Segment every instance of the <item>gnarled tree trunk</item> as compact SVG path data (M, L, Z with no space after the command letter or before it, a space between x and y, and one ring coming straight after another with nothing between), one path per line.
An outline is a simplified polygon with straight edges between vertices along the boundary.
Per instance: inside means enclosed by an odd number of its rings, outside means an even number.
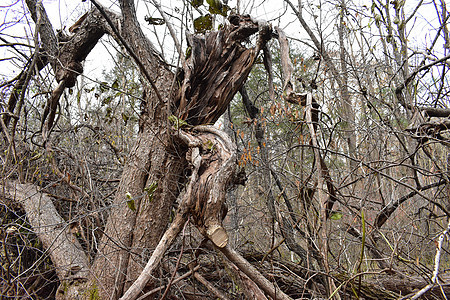
M141 273L146 262L160 241L169 223L169 215L185 181L191 180L191 192L184 191L180 198L189 204L181 212L182 220L189 213L200 230L219 247L227 246L227 235L221 224L221 208L225 199L225 192L233 179L235 163L235 148L220 131L198 127L195 134L189 132L191 127L179 128L185 122L190 126L214 123L223 113L236 93L244 83L260 50L271 36L270 26L263 22L258 23L249 17L231 16L228 24L223 29L202 35L189 35L188 40L193 52L183 67L184 77L180 82L144 34L138 22L133 0L120 0L121 16L104 8L93 1L96 8L87 13L78 23L73 35L68 37L64 44L58 44L51 24L41 3L29 0L27 2L45 48L45 54L55 73L58 85L48 103L44 117L45 124L44 139L49 141L57 105L64 88L73 86L78 75L84 71L80 65L104 33L110 34L126 49L139 67L144 83L143 101L137 140L127 160L103 235L98 247L98 251L90 268L89 277L69 282L58 294L61 298L80 298L98 297L102 299L114 299L120 297ZM257 45L253 48L245 48L240 42L259 31ZM203 156L202 170L195 170L193 158ZM185 172L189 167L199 173L185 179ZM130 196L134 202L135 210L127 206ZM188 135L199 142L194 147L189 141ZM203 152L195 157L185 154L201 150ZM224 140L227 151L223 152L219 146ZM156 188L150 195L145 188ZM146 281L137 293L145 289ZM269 283L265 283L265 287L275 288ZM61 273L60 280L68 279ZM184 142L180 143L180 136L184 136Z

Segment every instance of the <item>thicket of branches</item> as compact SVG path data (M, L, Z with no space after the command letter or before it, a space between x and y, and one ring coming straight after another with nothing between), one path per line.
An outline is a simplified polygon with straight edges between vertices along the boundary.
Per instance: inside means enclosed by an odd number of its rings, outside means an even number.
M227 235L225 251L205 228L204 210L187 213L175 240L152 272L153 278L140 295L145 299L172 297L192 299L290 298L346 298L385 299L410 298L445 299L450 293L448 233L450 226L449 128L450 64L449 9L443 0L407 2L375 0L364 5L352 0L280 2L280 15L271 21L270 34L263 32L264 23L244 16L248 37L238 43L242 49L260 51L248 76L230 103L182 104L209 90L195 91L196 75L189 81L188 65L204 55L196 52L197 36L212 34L219 24L234 24L233 16L259 12L265 1L252 7L243 2L191 1L167 6L152 0L140 4L149 11L141 22L170 74L178 74L169 87L181 88L168 110L171 116L155 125L172 135L167 140L160 135L168 155L182 157L180 164L175 166L168 190L173 196L169 217L156 239L165 238L165 229L174 227L196 175L201 180L202 173L195 165L195 149L200 149L206 167L221 169L217 152L232 153L219 133L200 127L199 120L215 121L217 112L226 111L214 126L227 133L237 148L236 177L226 196L227 207L220 212ZM6 7L0 37L5 69L1 78L1 154L0 294L12 298L26 297L40 299L63 297L71 283L80 279L80 269L64 269L50 258L55 247L41 240L44 234L71 236L91 264L102 250L99 246L106 237L121 251L128 251L138 275L157 248L128 248L107 235L107 223L112 211L122 204L131 213L140 213L141 202L151 207L158 204L160 186L147 175L149 184L138 193L119 185L124 168L131 162L142 133L149 113L150 85L139 64L117 32L105 29L109 36L101 38L111 55L106 60L112 65L96 80L76 65L68 69L77 74L71 86L61 77L46 48L25 3L17 2ZM72 26L91 6L85 3L74 20L63 20L66 27L56 33L59 47L84 27ZM48 223L28 213L48 204L61 219ZM124 274L124 284L113 297L121 297L138 276ZM82 293L84 298L97 299L103 295L90 285ZM253 267L266 277L271 286L244 272ZM252 265L237 260L229 246ZM57 103L51 101L64 81ZM200 114L211 107L211 119ZM234 87L222 87L228 93L235 93ZM141 228L136 234L154 234ZM185 29L198 33L186 37ZM284 32L275 26L286 24ZM208 132L206 139L197 132ZM36 202L26 201L38 195Z

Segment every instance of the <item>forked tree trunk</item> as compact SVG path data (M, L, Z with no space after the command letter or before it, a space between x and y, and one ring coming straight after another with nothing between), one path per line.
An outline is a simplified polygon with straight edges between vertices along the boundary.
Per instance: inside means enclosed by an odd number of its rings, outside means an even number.
M192 48L192 55L185 65L183 87L177 97L178 83L174 84L173 75L155 53L134 19L132 3L123 6L123 35L134 52L139 54L138 58L143 64L141 71L152 70L153 87L147 90L146 108L141 114L141 128L136 146L131 154L124 171L97 257L94 262L90 289L96 289L101 297L117 297L137 278L150 255L157 245L169 221L169 214L179 192L179 185L185 180L183 176L186 165L185 154L188 148L177 148L174 142L169 120L172 112L192 125L216 122L249 74L259 48L247 49L241 46L239 42L258 31L258 24L249 18L233 17L230 25L219 31L210 33L205 36L190 36L189 41ZM136 211L129 210L126 201L126 193L131 194L135 202ZM150 200L143 188L157 184L157 189ZM261 36L259 43L265 42Z
M92 264L87 282L74 282L67 284L58 296L62 298L85 298L114 299L119 297L135 280L160 240L169 223L169 214L180 191L181 184L188 179L184 177L187 166L186 153L191 145L178 146L174 140L180 128L170 121L178 118L186 120L190 126L213 123L217 120L245 81L260 49L271 36L270 27L264 22L258 23L249 17L231 16L230 23L221 30L203 35L190 35L188 39L192 52L184 67L184 80L175 83L175 76L143 33L137 19L133 0L120 0L121 16L102 8L94 1L95 9L87 13L73 36L62 46L56 43L52 27L41 4L28 0L28 4L36 22L42 25L37 27L59 84L47 106L47 126L50 131L59 98L64 88L73 86L77 75L82 72L81 63L103 34L108 33L123 45L138 66L145 81L143 101L139 130L136 143L127 160L103 235L98 247L98 252ZM219 208L224 200L224 192L230 181L228 176L218 176L215 184L209 181L209 176L200 177L194 188L197 201L188 211L201 231L221 248L227 244L227 237L221 225ZM256 48L242 47L241 42L259 31ZM233 174L233 153L226 165L226 174ZM201 139L204 150L214 138L205 136ZM129 200L134 200L135 211L126 204ZM146 187L157 187L152 194L146 191ZM209 163L204 162L207 169Z

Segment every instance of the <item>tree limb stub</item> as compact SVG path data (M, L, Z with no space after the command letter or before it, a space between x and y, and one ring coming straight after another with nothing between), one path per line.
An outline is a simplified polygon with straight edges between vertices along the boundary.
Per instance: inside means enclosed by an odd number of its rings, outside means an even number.
M225 247L228 242L228 236L222 225L223 214L226 197L226 192L229 186L232 185L235 174L236 162L236 146L224 132L212 126L203 125L193 128L198 133L192 133L179 131L179 137L188 145L201 145L201 160L202 164L199 168L195 184L192 188L192 200L186 205L200 231L206 236L218 247Z
M283 90L286 95L286 100L292 103L299 102L294 100L291 98L296 98L294 91L294 83L292 79L292 75L294 71L294 69L289 53L289 44L286 36L282 30L279 27L275 27L275 31L278 37L278 41L280 46L280 55L281 63L283 74L282 73L283 79ZM306 97L305 99L305 105L306 103Z
M97 9L93 9L84 15L74 34L69 36L63 35L63 39L58 42L52 26L43 6L41 2L35 3L35 1L27 0L28 7L35 22L39 22L36 12L39 10L40 19L39 33L45 52L55 72L57 81L66 80L66 87L70 87L74 86L76 78L83 70L81 64L86 58L101 37L110 30L104 20L102 15ZM117 15L111 11L107 11L110 19L120 19Z
M210 239L218 247L225 247L228 242L228 236L222 225L223 214L226 197L226 192L233 180L237 163L236 156L236 146L225 133L211 126L198 126L194 129L199 130L203 145L203 161L208 163L203 165L202 171L199 175L199 179L195 189L196 201L193 211L194 222L199 226L200 231Z
M54 71L56 79L59 84L57 88L53 91L52 95L48 100L47 106L44 113L42 122L47 122L45 127L48 132L52 128L59 99L65 88L69 88L75 85L77 76L83 72L82 62L83 62L102 36L111 30L104 21L102 14L97 9L93 9L87 13L76 23L77 25L73 35L69 36L64 34L61 35L62 40L58 41L52 25L44 8L42 2L38 1L27 0L26 2L34 22L39 24L39 34L44 52ZM110 19L120 19L117 15L111 11L107 11Z

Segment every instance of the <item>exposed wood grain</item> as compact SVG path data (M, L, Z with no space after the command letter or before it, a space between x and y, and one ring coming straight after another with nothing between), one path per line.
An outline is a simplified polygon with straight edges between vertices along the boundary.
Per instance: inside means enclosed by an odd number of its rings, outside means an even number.
M187 39L192 53L186 61L184 69L184 78L177 110L177 115L182 119L193 125L213 123L223 114L234 96L244 83L253 65L260 48L270 38L265 31L271 30L267 24L262 30L258 23L249 17L237 16L231 16L229 25L218 31L214 31L204 35L198 35L188 34ZM244 40L258 31L262 32L260 41L256 47L248 49L241 45Z

